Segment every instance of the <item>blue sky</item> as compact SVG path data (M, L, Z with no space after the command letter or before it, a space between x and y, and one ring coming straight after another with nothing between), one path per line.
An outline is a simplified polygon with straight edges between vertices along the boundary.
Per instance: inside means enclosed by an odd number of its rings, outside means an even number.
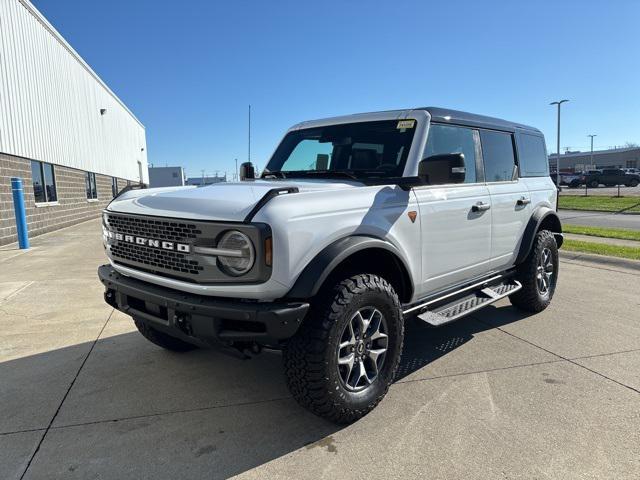
M31 0L146 126L149 161L157 165L183 165L191 176L234 169L234 158L247 159L247 105L252 104L252 160L262 169L286 128L301 120L356 112L430 105L448 107L505 118L538 127L545 133L549 149L555 150L555 110L547 103L564 97L572 101L563 106L562 146L585 150L589 147L588 133L596 133L595 148L640 141L640 2L632 0L574 1L346 1L300 2L250 1L77 0Z

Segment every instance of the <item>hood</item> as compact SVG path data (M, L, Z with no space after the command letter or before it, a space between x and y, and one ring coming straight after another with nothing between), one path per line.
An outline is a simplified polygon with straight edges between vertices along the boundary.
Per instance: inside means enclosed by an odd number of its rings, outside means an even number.
M297 187L300 192L329 190L350 189L363 185L359 182L327 180L256 180L233 183L220 183L204 187L179 187L133 190L126 192L111 202L106 209L115 212L199 220L228 221L242 221L266 193L274 188Z

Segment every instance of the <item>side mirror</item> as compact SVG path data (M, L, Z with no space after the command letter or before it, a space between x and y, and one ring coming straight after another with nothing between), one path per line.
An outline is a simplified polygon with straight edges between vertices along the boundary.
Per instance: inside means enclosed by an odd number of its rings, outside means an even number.
M452 154L445 154L435 155L425 158L419 163L418 172L418 176L424 183L428 183L434 185L456 183L463 183L465 179L466 173L465 161L463 153L456 153Z
M250 180L255 179L255 170L254 165L250 162L245 162L240 165L239 177L241 181Z

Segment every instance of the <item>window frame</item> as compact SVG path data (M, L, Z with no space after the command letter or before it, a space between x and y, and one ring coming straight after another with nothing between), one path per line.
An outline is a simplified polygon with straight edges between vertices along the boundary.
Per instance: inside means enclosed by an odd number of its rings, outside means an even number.
M96 177L94 172L87 171L86 174L85 181L88 181L88 189L86 189L87 201L94 201L98 200L98 195ZM87 183L84 184L87 186ZM93 179L93 184L92 182Z
M454 123L438 122L430 122L425 140L423 149L420 157L420 161L425 160L429 131L433 125L441 126L454 127L467 129L472 131L474 143L475 157L476 181L467 183L463 182L459 183L433 184L426 184L417 186L413 188L425 188L460 187L483 185L485 184L485 177L480 136L480 128L474 126Z
M58 203L58 195L56 178L55 165L51 163L37 160L31 160L31 182L34 193L34 204L37 206L54 205ZM42 190L44 201L39 201L36 199L35 190L33 182L33 164L37 164L42 184ZM47 186L45 172L45 165L49 165L51 168L51 178L55 194L55 199L51 200L47 191Z
M489 184L499 184L518 183L520 176L520 169L518 152L518 148L516 140L516 132L487 128L479 128L480 138L480 145L482 152L483 173L486 168L486 164L484 156L484 150L482 146L482 131L493 133L505 134L510 136L512 147L514 163L515 168L513 170L512 176L511 180L490 181L486 179L486 173L484 183Z

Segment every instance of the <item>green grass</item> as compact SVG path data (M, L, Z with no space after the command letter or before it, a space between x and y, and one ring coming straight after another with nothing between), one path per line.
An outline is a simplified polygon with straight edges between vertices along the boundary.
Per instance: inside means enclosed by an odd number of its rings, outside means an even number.
M564 233L578 234L599 237L640 241L640 230L621 229L596 227L564 224L562 227Z
M562 245L562 250L597 254L637 260L640 260L640 248L623 246L610 245L606 244L565 239Z
M559 196L559 208L566 209L616 212L624 210L630 212L640 212L640 197L623 197L585 196L564 195Z

